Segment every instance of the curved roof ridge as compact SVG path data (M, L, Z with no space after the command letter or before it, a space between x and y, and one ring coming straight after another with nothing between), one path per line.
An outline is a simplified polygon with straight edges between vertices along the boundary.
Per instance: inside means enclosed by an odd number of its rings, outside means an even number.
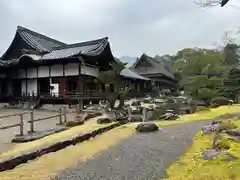
M40 37L45 39L56 43L60 45L66 45L66 43L59 41L55 39L51 38L48 36L38 33L34 31L21 26L17 26L17 31L21 31L19 32L24 31L25 31L36 36Z
M108 37L103 37L105 38L102 38L90 41L86 41L84 42L71 44L65 45L60 46L52 48L52 50L59 50L64 49L77 47L81 46L85 46L90 45L97 44L101 42L104 42L108 40Z

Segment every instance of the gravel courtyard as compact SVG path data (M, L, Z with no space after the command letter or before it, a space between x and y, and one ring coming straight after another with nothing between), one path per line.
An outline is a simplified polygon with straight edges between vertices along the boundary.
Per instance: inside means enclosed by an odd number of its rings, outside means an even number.
M11 141L14 137L14 136L20 132L20 128L19 127L15 127L13 128L2 130L0 130L0 153L6 151L15 145L11 143ZM37 122L34 123L34 127L36 131L40 131L55 128L57 123L59 122L59 118L56 118L58 117L46 120ZM20 122L20 117L18 116L11 116L13 117L9 117L0 119L0 126L4 126L9 125L16 124ZM58 114L57 112L53 112L44 110L35 110L34 113L34 118L40 118L52 116ZM25 112L27 112L27 110L13 109L1 109L0 107L0 116L3 116L13 114L19 114ZM74 118L74 114L68 114L67 117L68 120L72 120ZM25 121L30 120L30 118L29 114L24 114L24 119ZM26 123L24 127L25 131L29 130L30 126L30 125Z
M126 180L158 180L165 177L165 169L169 166L180 156L186 151L191 144L194 136L203 126L209 123L209 121L203 121L201 122L187 124L161 129L158 133L142 134L136 134L134 135L117 146L110 149L104 152L83 164L73 169L69 169L58 176L55 180Z

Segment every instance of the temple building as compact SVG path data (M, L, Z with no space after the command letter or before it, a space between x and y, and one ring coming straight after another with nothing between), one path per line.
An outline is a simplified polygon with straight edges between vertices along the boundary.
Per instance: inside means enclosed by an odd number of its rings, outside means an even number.
M145 54L144 54L139 58L137 59L131 68L134 71L140 75L147 78L151 79L152 81L159 90L174 89L177 87L177 82L174 77L172 73L167 69L163 65L160 61Z
M98 78L100 72L111 69L110 63L116 60L115 59L111 51L110 44L107 37L95 40L73 44L67 44L38 33L23 27L18 26L15 36L11 44L4 54L0 57L0 98L1 102L10 100L27 101L30 99L41 100L47 103L62 103L77 100L98 100L103 99L110 95L111 92L106 93L103 85ZM149 81L149 77L144 77L128 69L124 69L121 73L122 76L128 83L135 84L136 88L135 89L139 92L142 88L146 86Z

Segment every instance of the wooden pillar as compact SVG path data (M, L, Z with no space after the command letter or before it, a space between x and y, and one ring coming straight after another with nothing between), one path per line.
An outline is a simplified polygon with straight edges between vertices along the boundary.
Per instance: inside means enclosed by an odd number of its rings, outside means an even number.
M26 89L26 94L28 97L28 82L27 73L27 69L25 67L25 77L26 85L25 83Z
M77 85L77 89L80 94L82 94L84 90L83 85L84 87L84 77L80 75L78 78Z
M60 96L63 96L67 94L68 93L67 90L67 81L66 77L62 77L61 79L60 77L59 90L60 88L59 92Z

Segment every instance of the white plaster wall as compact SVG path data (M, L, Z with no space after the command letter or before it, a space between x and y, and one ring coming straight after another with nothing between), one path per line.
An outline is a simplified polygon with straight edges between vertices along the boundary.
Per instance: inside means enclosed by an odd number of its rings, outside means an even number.
M19 69L18 72L18 78L26 78L26 76L25 69Z
M38 77L49 77L49 66L39 66L38 69Z
M65 76L69 76L78 75L79 73L79 64L77 63L68 63L70 64L66 64L65 67Z
M81 66L81 74L92 76L97 77L99 76L99 68L95 67L85 66Z
M31 96L32 94L32 92L37 93L37 79L28 79L27 81L28 85L27 83L27 88L28 94L29 92Z
M26 80L21 80L21 93L26 93Z
M61 65L54 65L52 66L51 67L51 76L50 74L51 77L58 76L63 76L63 66Z
M27 71L27 77L30 78L37 78L37 68L28 68Z

